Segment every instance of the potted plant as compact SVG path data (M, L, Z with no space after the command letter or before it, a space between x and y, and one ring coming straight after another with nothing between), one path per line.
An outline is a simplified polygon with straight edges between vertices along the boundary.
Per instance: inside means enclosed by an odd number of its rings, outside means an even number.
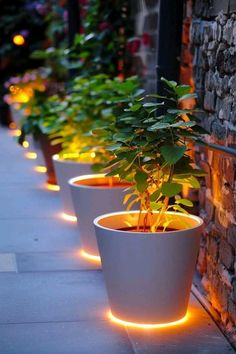
M59 119L55 122L55 128L52 137L56 136L55 142L60 142L62 146L62 151L57 155L53 157L54 164L63 204L64 213L71 216L75 215L68 183L69 179L76 176L92 174L95 170L99 168L100 164L108 161L112 158L113 153L107 149L108 145L102 134L102 130L104 126L111 126L115 120L114 111L114 103L122 105L127 100L127 96L137 87L137 78L132 77L125 80L123 82L118 79L110 79L106 74L99 74L86 77L77 77L74 81L72 92L66 96L64 110L61 111ZM77 193L73 187L77 189L78 183L71 183L72 194L76 194L74 198L75 204L77 203ZM44 129L53 129L49 122L44 121Z
M199 140L203 131L197 124L194 110L181 109L181 105L185 99L196 97L190 91L190 87L185 85L179 85L175 82L162 79L167 89L167 96L150 95L145 98L133 99L123 114L117 118L119 128L119 121L125 121L129 128L126 132L117 130L113 135L115 159L108 164L113 166L113 170L108 176L118 175L121 179L134 182L124 200L129 203L140 202L140 210L112 213L99 216L94 221L97 238L112 316L119 320L125 321L126 325L137 323L140 327L144 324L159 326L164 323L174 323L183 319L186 315L191 286L199 244L202 220L195 216L188 214L185 208L192 205L191 201L180 197L184 184L196 189L200 186L196 177L205 174L200 170L196 168L188 154L188 140Z
M58 102L57 95L52 96L48 96L47 92L38 92L36 91L33 97L27 105L29 112L21 122L21 134L18 139L19 144L23 144L27 136L33 137L34 144L36 145L38 149L37 154L41 155L42 152L43 160L47 169L47 182L51 184L57 184L54 168L52 161L52 156L58 153L61 149L61 144L56 144L52 145L49 136L49 129L44 129L44 121L49 119L56 121L58 118L58 113L53 110L55 102ZM59 104L59 108L64 109Z

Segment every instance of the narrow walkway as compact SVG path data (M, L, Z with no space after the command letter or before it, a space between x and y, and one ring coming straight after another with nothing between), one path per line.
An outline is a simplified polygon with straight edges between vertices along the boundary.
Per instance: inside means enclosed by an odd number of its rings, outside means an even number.
M60 216L61 208L58 192L49 191L44 188L45 176L34 172L35 161L24 159L24 152L13 140L8 131L0 126L0 354L162 354L219 354L232 353L233 350L209 316L192 295L190 303L190 317L187 322L177 327L149 330L125 329L110 322L106 317L108 305L101 271L92 264L87 263L79 256L79 237L75 224L62 220Z

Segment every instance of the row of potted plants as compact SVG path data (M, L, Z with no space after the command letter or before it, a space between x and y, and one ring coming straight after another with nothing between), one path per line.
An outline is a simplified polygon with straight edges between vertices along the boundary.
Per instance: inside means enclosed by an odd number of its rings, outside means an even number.
M46 102L47 108L45 117L28 116L22 128L25 133L34 132L28 127L28 132L24 126L37 120L37 129L48 136L53 144L60 145L61 151L53 160L64 203L64 212L73 216L70 188L77 218L83 250L92 256L100 257L105 278L112 315L129 323L156 325L181 320L186 314L192 279L198 250L202 220L185 211L192 206L191 201L182 197L183 186L199 188L197 177L205 173L195 167L189 155L189 141L199 141L204 132L198 125L194 110L181 108L184 101L195 96L187 85L179 85L175 82L162 79L166 89L166 96L154 95L145 96L139 85L137 78L129 78L123 81L116 79L110 79L105 75L95 75L87 78L83 77L76 78L67 95L55 95ZM30 125L35 128L35 124Z

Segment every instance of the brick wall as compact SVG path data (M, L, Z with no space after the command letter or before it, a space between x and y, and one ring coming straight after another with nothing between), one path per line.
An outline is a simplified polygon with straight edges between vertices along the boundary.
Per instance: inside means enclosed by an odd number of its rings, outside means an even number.
M203 0L197 0L193 5L193 13L191 33L191 49L193 57L193 74L195 87L200 99L200 103L204 109L202 116L202 123L209 133L210 142L236 148L236 1L224 0L213 0L209 1ZM198 263L198 269L202 278L202 283L207 297L219 314L222 324L236 346L236 216L236 159L219 152L199 150L196 155L198 163L209 173L202 182L202 186L199 195L200 213L205 221L206 227L202 239Z

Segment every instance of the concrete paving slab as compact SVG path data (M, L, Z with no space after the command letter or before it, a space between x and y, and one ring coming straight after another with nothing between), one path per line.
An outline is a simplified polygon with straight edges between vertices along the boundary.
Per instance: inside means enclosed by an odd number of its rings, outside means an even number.
M33 273L0 273L0 324L15 323L37 322L76 321L105 319L108 307L106 294L103 282L101 271L75 271L73 272L55 272Z
M17 272L17 267L15 254L11 253L0 253L0 272Z
M62 211L62 209L59 197L58 192L50 191L42 188L44 187L33 188L26 185L22 186L21 184L17 185L16 184L5 187L0 185L0 198L1 202L0 215L0 219L3 218L11 219L14 218L28 218L32 217L36 218L49 217L54 217Z
M19 272L23 272L54 271L58 271L67 270L65 271L72 270L70 271L77 270L90 270L101 269L101 265L99 263L91 262L83 258L80 254L80 250L79 249L73 252L64 252L58 253L60 252L42 253L27 253L17 254L16 257L18 269Z
M115 327L104 321L81 321L83 322L57 323L41 323L0 326L0 352L6 354L135 354L124 329ZM18 349L23 348L23 350Z
M216 325L209 316L193 295L190 297L189 314L189 318L185 323L173 327L165 328L161 328L153 330L144 330L144 331L135 329L127 328L127 332L135 350L135 354L214 354L233 353L234 351Z
M61 214L59 213L53 218L34 218L33 216L30 218L0 219L0 252L54 252L71 251L79 249L79 235L76 223L67 222L61 219Z

